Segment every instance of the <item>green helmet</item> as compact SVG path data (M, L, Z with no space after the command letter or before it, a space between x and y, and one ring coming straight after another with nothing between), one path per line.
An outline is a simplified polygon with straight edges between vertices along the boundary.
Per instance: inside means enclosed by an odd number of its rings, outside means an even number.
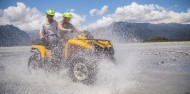
M70 18L71 19L73 17L71 12L64 12L63 15L63 17Z
M47 16L48 15L54 16L55 14L54 10L50 9L49 8L46 12Z

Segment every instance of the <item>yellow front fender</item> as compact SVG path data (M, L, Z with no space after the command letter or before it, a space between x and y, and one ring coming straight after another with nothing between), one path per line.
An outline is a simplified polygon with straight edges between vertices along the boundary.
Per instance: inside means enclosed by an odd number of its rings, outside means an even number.
M72 44L80 46L85 48L92 49L94 48L92 46L88 44L88 40L69 40L67 44Z
M45 46L39 45L32 45L33 50L34 49L38 49L38 51L39 51L42 58L45 58L45 53L46 49Z

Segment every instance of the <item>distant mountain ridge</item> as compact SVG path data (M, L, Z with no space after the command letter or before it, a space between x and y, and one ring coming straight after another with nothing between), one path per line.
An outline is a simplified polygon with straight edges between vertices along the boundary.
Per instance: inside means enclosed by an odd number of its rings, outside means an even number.
M0 25L0 47L5 46L18 46L29 45L31 42L29 35L25 32L16 27L12 25Z
M27 31L26 33L29 35L30 39L32 42L35 41L35 40L40 38L39 31L40 30L35 30L33 31Z
M190 24L186 24L168 23L155 24L145 23L138 23L120 22L114 22L109 25L110 26L104 27L103 27L96 29L92 30L94 34L95 35L99 36L101 38L110 38L110 36L114 36L113 35L118 37L120 42L133 41L137 40L141 41L154 37L158 36L165 37L169 39L190 39Z
M90 30L96 39L97 38L104 39L108 39L113 41L122 42L141 42L150 38L157 37L165 37L169 39L186 39L190 40L190 24L184 24L170 23L168 24L164 23L158 24L142 23L138 23L120 22L113 22L108 26ZM26 31L28 32L23 31L16 27L12 25L0 25L0 47L5 46L13 46L30 45L32 41L33 41L39 38L39 31Z

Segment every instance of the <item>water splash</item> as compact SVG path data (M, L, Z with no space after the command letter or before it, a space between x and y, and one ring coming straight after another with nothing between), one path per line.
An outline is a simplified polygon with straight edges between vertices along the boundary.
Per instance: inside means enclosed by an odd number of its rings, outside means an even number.
M24 51L23 48L16 47L8 51L3 53L3 54L9 56L7 57L0 57L3 58L3 59L0 64L5 67L2 72L0 70L1 78L0 76L1 87L0 91L3 93L24 94L56 94L64 94L62 93L71 94L103 94L117 94L126 92L128 90L138 84L136 80L134 79L133 78L134 74L132 73L134 72L133 67L135 63L128 58L118 54L115 55L123 57L119 58L125 60L123 61L118 60L118 64L117 66L111 63L107 60L103 60L99 62L99 68L98 79L96 84L92 86L88 86L80 83L75 83L70 80L67 74L67 70L63 70L58 74L59 73L54 73L46 72L42 70L39 70L35 72L30 73L27 68L27 61L31 54L29 52L29 47L25 47ZM129 59L132 63L129 63ZM133 60L135 59L130 58Z

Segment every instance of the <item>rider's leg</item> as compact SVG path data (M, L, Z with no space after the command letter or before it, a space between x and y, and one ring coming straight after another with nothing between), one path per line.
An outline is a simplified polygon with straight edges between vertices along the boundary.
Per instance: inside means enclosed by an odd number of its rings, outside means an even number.
M63 54L64 48L66 44L64 40L62 39L60 39L59 42L59 53L60 55Z
M58 57L58 53L59 55L58 50L58 38L55 36L49 36L49 40L50 46L52 53L52 59L53 61L57 61Z

